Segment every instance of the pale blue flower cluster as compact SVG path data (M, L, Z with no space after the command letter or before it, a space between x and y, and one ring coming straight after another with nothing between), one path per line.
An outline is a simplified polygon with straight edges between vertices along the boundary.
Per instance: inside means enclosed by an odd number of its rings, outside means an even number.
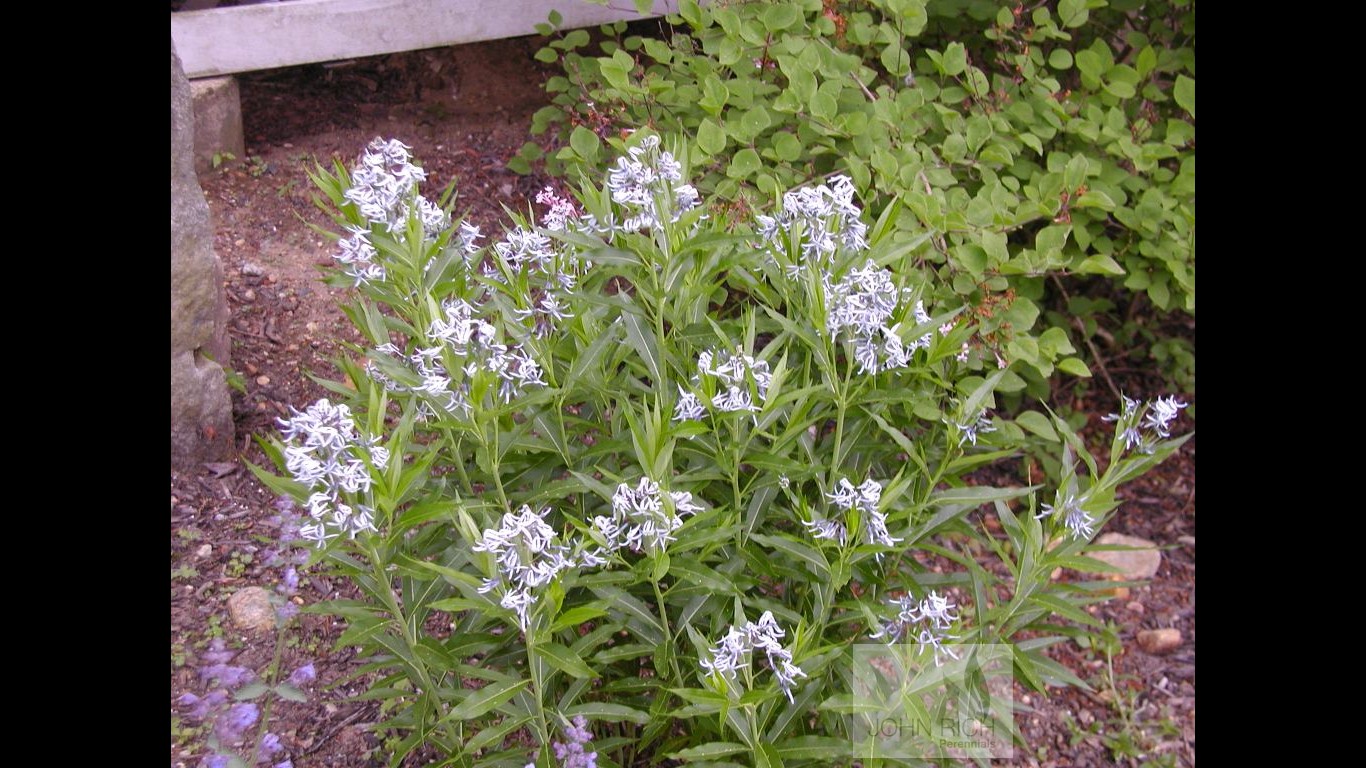
M979 435L996 431L987 409L983 408L975 415L961 421L944 418L945 423L953 425L957 429L959 434L958 444L961 448L965 443L970 443L975 446Z
M923 600L915 601L910 594L888 602L899 610L897 614L870 636L874 639L886 637L889 645L913 637L918 643L933 647L936 666L940 666L944 655L956 659L960 657L950 648L942 645L944 640L957 638L947 632L960 617L954 612L955 606L950 599L932 590Z
M651 135L643 138L638 145L628 150L628 156L619 158L608 174L607 187L614 202L623 207L627 213L625 220L618 225L607 224L607 228L627 232L657 228L665 221L677 221L682 214L698 206L700 199L698 192L691 184L683 183L681 165L668 150L661 149L659 136ZM601 230L597 222L589 221L590 229Z
M721 412L757 412L761 409L754 399L756 394L760 403L765 402L772 379L771 369L767 361L756 359L737 348L734 352L707 350L699 354L696 375L691 379L697 387L714 392L710 400L712 406ZM679 386L679 400L675 407L673 420L700 420L707 412L702 400L694 393Z
M886 524L886 515L879 508L883 486L871 477L856 487L846 478L842 478L833 492L826 495L841 512L857 511L861 519L866 542L891 547L902 540L891 537ZM847 539L847 529L841 516L804 523L812 532L813 538L835 540L843 547Z
M814 264L822 272L826 271L838 247L857 252L867 248L866 225L861 222L861 210L854 201L854 187L851 179L843 175L836 175L830 178L831 183L801 188L785 193L781 207L775 216L757 215L759 236L773 248L781 251L784 247L783 235L800 244L803 260L787 266L786 273L791 279L800 276L808 264Z
M561 573L569 569L602 565L607 561L592 553L576 553L567 545L559 541L555 531L545 521L549 508L534 511L526 504L517 511L505 513L498 528L484 530L480 540L472 547L473 551L490 553L494 558L498 571L478 588L479 593L499 592L501 606L514 612L518 618L519 626L525 631L529 625L529 611L537 600L536 590L550 583Z
M420 347L408 356L392 341L381 345L374 350L414 373L420 383L405 386L386 374L373 359L367 363L367 373L389 391L422 393L425 397L418 416L425 421L437 415L437 409L449 415L467 416L471 413L470 379L483 372L496 375L498 399L507 404L530 388L545 386L542 369L522 344L505 344L499 340L499 328L478 315L475 307L461 298L442 303L443 315L434 319L425 333L433 346ZM446 365L447 353L456 361L455 373ZM453 379L458 374L463 374L458 382Z
M658 483L648 477L642 477L635 488L626 483L619 484L612 498L612 516L595 516L593 524L606 540L605 552L615 552L624 547L634 552L663 552L675 538L674 534L683 524L683 516L701 511L701 507L695 504L691 492L667 492L667 503Z
M1112 413L1102 417L1102 421L1117 422L1118 435L1126 450L1135 450L1144 454L1151 454L1155 451L1158 440L1170 438L1170 425L1188 405L1173 396L1159 396L1149 404L1126 396L1122 396L1122 408L1120 413Z
M438 206L416 192L417 186L427 178L424 170L412 164L408 146L395 139L386 141L376 136L369 144L351 173L351 186L342 194L371 225L382 226L401 239L405 230L412 206L416 207L425 237L435 237L449 226L449 216ZM340 242L337 260L348 267L347 274L355 279L357 286L369 281L383 281L386 274L369 239L369 228L350 227L350 236Z
M898 313L902 292L893 284L891 271L877 266L871 259L861 268L853 269L840 281L831 284L828 275L824 277L827 315L827 332L834 338L847 331L854 345L854 355L860 373L875 374L880 371L905 368L916 350L930 347L933 334L927 333L907 344L901 338L901 322L893 322ZM912 311L916 324L928 323L930 319L921 301L917 301Z
M762 649L781 688L791 702L794 698L792 690L797 678L804 678L808 675L793 662L792 652L782 647L780 640L785 634L770 611L765 611L757 622L750 621L739 627L732 626L728 632L711 652L711 659L700 659L700 666L707 672L719 673L731 680L735 679L737 670L746 666L755 649Z
M861 210L854 201L854 185L847 176L833 175L830 185L807 186L787 193L776 216L757 215L759 233L774 263L784 263L784 274L795 281L814 268L821 284L826 312L826 332L833 338L848 337L854 345L854 358L862 375L907 367L915 350L930 347L932 331L907 342L902 337L902 326L913 318L917 326L931 321L922 301L917 301L908 313L902 302L907 291L897 288L893 273L870 259L838 279L835 274L836 252L840 249L855 253L868 249L866 225L861 222ZM799 245L800 256L788 263L787 242Z
M1095 518L1083 508L1088 500L1086 494L1078 497L1071 493L1063 494L1060 490L1053 504L1042 504L1036 519L1041 519L1048 516L1061 516L1066 526L1074 539L1090 539L1094 534Z
M389 461L389 452L374 439L366 439L359 434L348 406L320 399L303 412L293 409L293 418L280 421L286 446L284 452L286 468L294 479L313 490L306 504L311 521L300 527L301 537L321 545L342 533L353 539L357 533L374 530L373 509L354 500L356 496L367 494L372 486L371 467L384 467Z

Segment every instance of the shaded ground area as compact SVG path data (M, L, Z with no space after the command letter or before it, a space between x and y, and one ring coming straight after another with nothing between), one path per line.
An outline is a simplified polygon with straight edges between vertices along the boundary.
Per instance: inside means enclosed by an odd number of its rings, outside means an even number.
M465 212L487 232L499 232L503 206L522 211L547 179L513 174L504 166L526 140L531 113L547 102L540 85L546 73L532 58L539 42L525 38L243 75L240 79L248 155L201 177L214 219L231 309L232 362L245 391L233 393L238 447L247 462L266 463L253 436L268 434L291 407L302 408L327 392L308 376L337 377L328 360L339 352L339 340L356 340L332 290L318 281L318 266L331 262L332 244L309 225L327 228L330 223L313 203L306 168L338 158L348 164L375 135L407 142L430 174L428 191L457 181L457 213ZM1020 722L1033 750L1013 762L1020 765L1075 766L1124 764L1126 748L1154 764L1195 765L1195 444L1193 440L1166 464L1123 490L1124 508L1108 529L1140 536L1164 546L1161 569L1151 584L1095 608L1096 618L1113 624L1116 641L1112 675L1103 650L1065 643L1054 655L1095 688L1091 691L1071 689L1030 696ZM186 692L203 692L196 670L215 637L241 652L233 663L264 670L277 652L275 633L253 634L237 629L228 617L227 598L249 586L275 587L284 572L275 555L274 496L239 462L171 476L171 765L198 766L205 754L204 735L176 699ZM319 673L307 703L279 703L270 714L271 726L297 768L382 765L380 742L367 726L378 720L377 703L347 701L364 683L350 680L358 664L350 649L330 650L342 627L331 619L304 615L278 648L283 674L311 661ZM1134 639L1140 629L1180 629L1183 642L1171 653L1155 657L1139 649ZM296 602L305 604L337 596L344 585L305 575ZM1119 372L1116 377L1131 395L1160 395L1156 382ZM1099 391L1073 406L1097 415L1118 409L1108 392ZM1095 417L1089 428L1109 432Z

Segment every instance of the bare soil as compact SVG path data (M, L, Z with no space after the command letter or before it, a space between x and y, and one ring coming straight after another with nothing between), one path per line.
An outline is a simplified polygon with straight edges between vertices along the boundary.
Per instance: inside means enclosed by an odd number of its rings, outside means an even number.
M521 211L548 179L509 172L505 165L527 139L531 113L548 102L540 86L548 72L532 58L539 44L532 37L256 73L240 77L248 155L200 177L212 212L231 312L232 365L246 389L233 395L240 459L260 465L268 463L253 439L275 430L277 420L327 394L311 377L338 378L331 362L341 341L358 339L337 306L341 297L319 281L319 266L331 262L331 241L314 229L331 225L315 204L306 171L315 163L352 162L370 138L395 137L409 144L430 175L427 190L457 182L458 208L488 232L498 232L504 206ZM1014 764L1044 766L1195 765L1195 444L1193 440L1158 470L1124 488L1125 506L1109 529L1140 536L1166 547L1158 577L1129 596L1094 607L1097 619L1114 623L1121 644L1111 685L1104 654L1069 642L1056 647L1054 655L1094 689L1052 689L1047 697L1018 693L1029 708L1019 720L1031 750L1020 750ZM273 495L239 461L171 475L171 765L198 766L205 755L204 732L177 701L184 692L203 693L195 668L214 637L241 651L234 663L265 670L276 652L276 635L243 633L228 619L227 598L244 587L278 585L283 568L270 558L277 535ZM342 625L331 619L303 614L280 648L282 674L311 661L319 672L306 703L280 703L269 718L295 768L384 765L380 742L369 726L379 720L376 703L350 701L364 683L350 680L358 664L349 648L332 649ZM1138 630L1169 627L1180 630L1183 642L1174 652L1154 657L1137 647ZM306 574L296 602L309 603L338 596L345 585ZM1075 406L1096 414L1116 410L1113 396L1097 387ZM1159 395L1156 382L1131 375L1119 383L1133 394ZM1127 732L1144 758L1130 760L1110 745Z

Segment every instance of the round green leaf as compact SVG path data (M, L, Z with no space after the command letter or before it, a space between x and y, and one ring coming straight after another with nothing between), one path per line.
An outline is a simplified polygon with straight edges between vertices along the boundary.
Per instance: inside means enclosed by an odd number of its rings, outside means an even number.
M1117 97L1125 99L1133 97L1136 92L1134 86L1128 83L1117 81L1107 81L1104 86L1105 90Z
M1049 66L1054 69L1059 71L1070 69L1073 64L1073 58L1071 52L1062 48L1055 48L1049 55L1048 60Z
M715 155L724 150L726 143L726 134L716 123L709 119L704 119L699 126L697 136L697 143L699 148L708 155Z
M1075 57L1076 66L1085 74L1094 78L1099 79L1107 69L1107 65L1103 60L1101 56L1094 51L1088 49L1078 52Z
M727 171L727 175L732 178L744 178L749 177L756 173L761 166L761 161L756 151L751 148L744 148L735 154Z
M837 111L837 104L835 99L829 93L818 91L811 100L810 105L811 113L817 117L827 120L832 120Z
M795 25L801 20L801 13L795 6L785 3L773 5L767 8L762 15L763 24L771 32L779 31Z
M746 133L751 137L756 136L771 125L772 120L763 106L756 106L742 114L740 120L744 125Z
M1065 373L1084 378L1090 378L1092 374L1084 362L1077 358L1073 357L1069 357L1062 360L1057 363L1057 368Z
M789 162L797 160L801 156L802 148L801 143L793 134L786 132L778 132L772 138L772 146L779 159Z
M880 56L880 61L887 72L894 76L903 76L910 70L910 56L896 41L887 45L883 50Z
M1038 411L1029 410L1022 413L1016 417L1015 422L1025 429L1039 436L1055 442L1060 440L1048 418Z
M1089 12L1086 5L1086 0L1060 0L1058 7L1059 18L1065 27L1075 28L1085 24L1089 16Z
M965 71L967 64L967 56L965 46L961 43L955 42L948 45L942 56L942 66L945 74L951 76L958 75Z
M598 154L600 143L599 137L591 130L582 125L575 127L570 136L570 147L582 158L590 162L595 160Z
M1174 86L1173 95L1178 105L1195 118L1195 80L1184 75L1178 75Z

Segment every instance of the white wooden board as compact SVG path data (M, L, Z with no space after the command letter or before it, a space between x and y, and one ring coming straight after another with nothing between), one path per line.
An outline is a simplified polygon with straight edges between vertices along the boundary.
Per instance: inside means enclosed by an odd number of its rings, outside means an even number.
M546 21L551 9L560 11L565 29L640 18L630 0L613 0L607 7L580 0L293 0L283 2L171 13L171 34L187 76L193 78L360 57L533 34L535 25ZM677 0L654 0L654 16L677 12Z

